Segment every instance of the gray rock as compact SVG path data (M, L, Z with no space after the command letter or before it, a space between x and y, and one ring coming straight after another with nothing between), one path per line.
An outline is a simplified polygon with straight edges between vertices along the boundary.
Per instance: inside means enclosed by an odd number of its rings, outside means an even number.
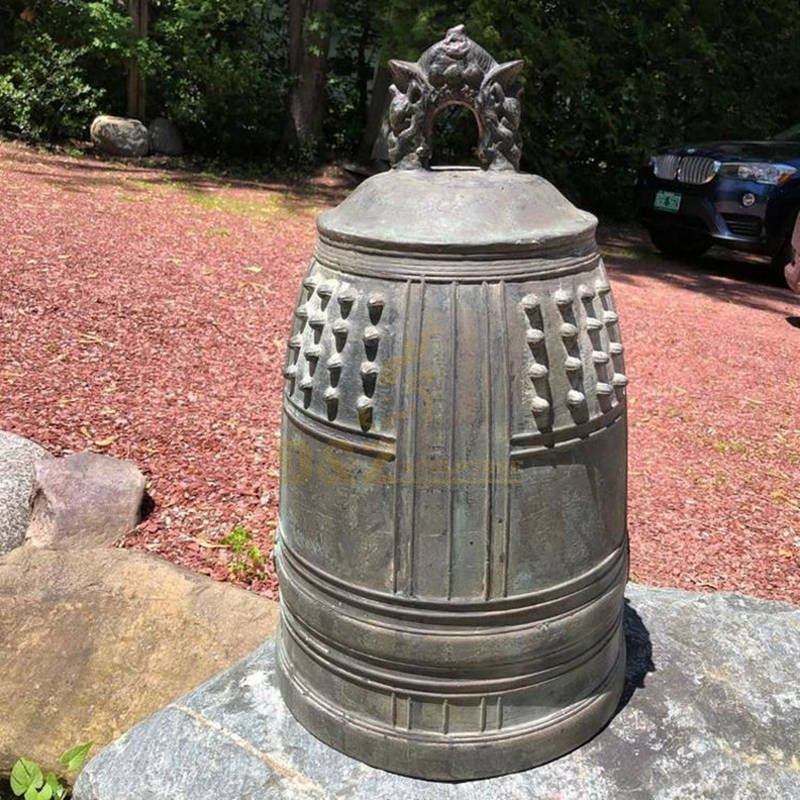
M149 127L150 149L151 153L156 153L173 156L179 156L183 154L184 150L182 138L179 131L173 122L163 117L158 117L151 122Z
M145 478L133 463L94 453L84 452L63 458L40 462L35 466L35 482L30 523L25 538L26 542L38 547L62 548L89 547L108 544L132 530L139 522L145 490Z
M96 149L108 155L116 156L135 157L147 156L149 149L149 136L147 128L138 120L106 115L100 115L93 120L90 129L90 137Z
M361 764L323 745L297 724L283 705L275 683L274 645L270 642L239 663L127 733L89 763L75 786L74 800L152 800L169 796L172 800L243 800L253 798L336 798L358 800L478 800L497 797L506 800L710 800L795 800L800 786L800 764L797 753L800 707L797 665L800 660L800 608L731 594L699 594L629 585L625 624L629 653L626 691L617 715L597 737L569 755L531 771L483 781L454 784L427 782L390 774Z
M25 536L30 517L30 498L34 483L34 466L37 461L51 457L46 450L36 443L15 434L0 431L0 554L6 553L21 544Z

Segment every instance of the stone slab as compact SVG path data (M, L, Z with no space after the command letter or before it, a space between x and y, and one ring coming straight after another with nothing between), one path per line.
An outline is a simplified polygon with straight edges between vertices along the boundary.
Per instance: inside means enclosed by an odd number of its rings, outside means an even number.
M248 657L127 733L89 762L76 784L74 800L213 800L252 800L264 798L375 800L618 800L724 800L796 800L800 795L800 608L728 594L699 594L629 585L625 624L629 651L626 691L616 717L595 739L568 755L531 771L489 780L451 784L416 780L373 769L323 745L296 723L282 702L276 686L274 644L269 641Z
M33 759L47 769L58 769L59 754L76 743L91 740L100 748L170 702L241 659L274 632L278 605L253 593L183 569L155 556L120 549L52 550L23 546L0 558L0 776L20 755Z

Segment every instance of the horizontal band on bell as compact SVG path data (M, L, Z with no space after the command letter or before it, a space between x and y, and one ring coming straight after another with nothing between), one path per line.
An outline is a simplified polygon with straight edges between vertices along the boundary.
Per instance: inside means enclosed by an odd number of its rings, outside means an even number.
M342 450L373 456L390 461L395 458L395 438L387 434L351 428L331 421L313 416L306 411L298 409L290 400L284 400L284 412L287 419L304 433Z
M283 561L279 567L283 588L282 605L305 635L334 658L335 651L343 651L357 660L392 674L398 672L440 680L500 681L574 662L593 646L618 616L624 590L627 563L606 583L583 604L566 612L548 608L554 614L539 618L529 618L521 624L490 626L446 626L431 621L418 622L376 615L316 591L316 587L290 570ZM397 649L398 638L405 645Z
M552 729L556 731L562 728L567 720L581 716L594 705L603 702L612 686L624 673L625 647L620 647L614 663L610 670L576 702L551 714L539 718L527 725L501 726L494 730L481 730L440 733L415 729L400 728L380 723L376 718L340 708L314 690L312 686L302 680L300 672L290 660L281 637L278 637L277 655L284 679L290 681L303 699L303 703L312 705L327 715L353 726L364 732L378 735L381 741L387 740L395 746L408 747L411 743L446 742L448 746L468 746L476 744L482 746L505 743L515 740L522 740L534 734Z
M616 423L626 410L626 403L622 400L608 411L591 419L587 422L577 425L560 428L547 432L527 432L514 434L511 438L512 449L510 455L512 459L520 459L550 448L569 445L603 432Z
M427 254L423 252L393 252L379 248L365 249L346 242L336 242L320 235L314 257L322 265L332 270L379 279L420 280L433 283L457 281L465 283L492 280L518 281L556 277L594 270L602 259L592 238L580 243L577 252L563 253L564 247L532 252L530 257L522 257L519 251L493 251L478 255L458 251L451 255L438 251Z
M548 666L537 666L535 662L526 664L529 671L502 677L473 676L468 679L459 674L443 676L421 671L413 672L408 669L408 664L398 664L396 670L370 661L368 655L356 652L346 653L330 640L321 638L296 618L285 605L282 610L281 625L302 651L325 670L338 673L348 681L365 685L372 689L399 690L421 696L438 697L465 695L506 693L522 689L530 689L576 670L601 653L617 634L622 624L622 610L615 614L606 628L592 631L591 641L572 642L565 658Z
M607 586L613 583L621 570L627 569L627 550L625 544L620 545L601 561L585 572L568 581L532 592L487 600L465 599L437 600L376 591L343 580L315 566L291 548L282 530L279 530L275 557L280 566L290 568L318 589L339 601L397 621L402 619L451 627L496 626L520 624L518 617L524 620L549 618L578 608L604 592Z
M284 403L284 410L288 419L303 432L326 443L343 450L369 455L392 461L396 456L396 438L389 434L352 428L309 414L307 410L299 408L287 399ZM544 432L526 432L515 434L511 437L510 459L515 460L529 457L544 450L572 445L608 429L622 416L626 409L624 397L612 409L582 424Z

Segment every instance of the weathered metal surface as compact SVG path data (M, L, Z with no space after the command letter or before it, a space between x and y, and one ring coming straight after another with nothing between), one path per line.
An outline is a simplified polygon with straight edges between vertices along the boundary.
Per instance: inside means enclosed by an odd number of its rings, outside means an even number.
M431 135L435 117L446 105L459 104L471 108L479 127L478 155L484 168L497 169L518 169L521 152L521 141L518 131L520 118L519 85L518 78L523 67L521 60L498 64L491 55L467 37L462 24L449 30L444 40L427 49L416 63L391 59L389 66L395 82L391 87L389 153L392 165L404 169L428 166L431 153Z
M365 182L339 207L320 216L317 250L300 292L287 356L282 441L281 519L276 558L282 586L282 621L277 650L282 691L290 710L310 731L340 750L381 768L425 778L455 780L503 774L550 760L586 741L610 719L621 693L625 658L621 627L623 591L627 573L625 376L618 322L606 274L594 240L595 218L576 209L542 178L505 171L419 169L390 171Z

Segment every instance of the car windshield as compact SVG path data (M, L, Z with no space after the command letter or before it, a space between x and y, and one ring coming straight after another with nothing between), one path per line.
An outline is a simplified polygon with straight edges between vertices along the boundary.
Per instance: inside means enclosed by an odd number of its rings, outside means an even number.
M793 141L800 142L800 123L798 123L775 135L772 139L783 141Z

